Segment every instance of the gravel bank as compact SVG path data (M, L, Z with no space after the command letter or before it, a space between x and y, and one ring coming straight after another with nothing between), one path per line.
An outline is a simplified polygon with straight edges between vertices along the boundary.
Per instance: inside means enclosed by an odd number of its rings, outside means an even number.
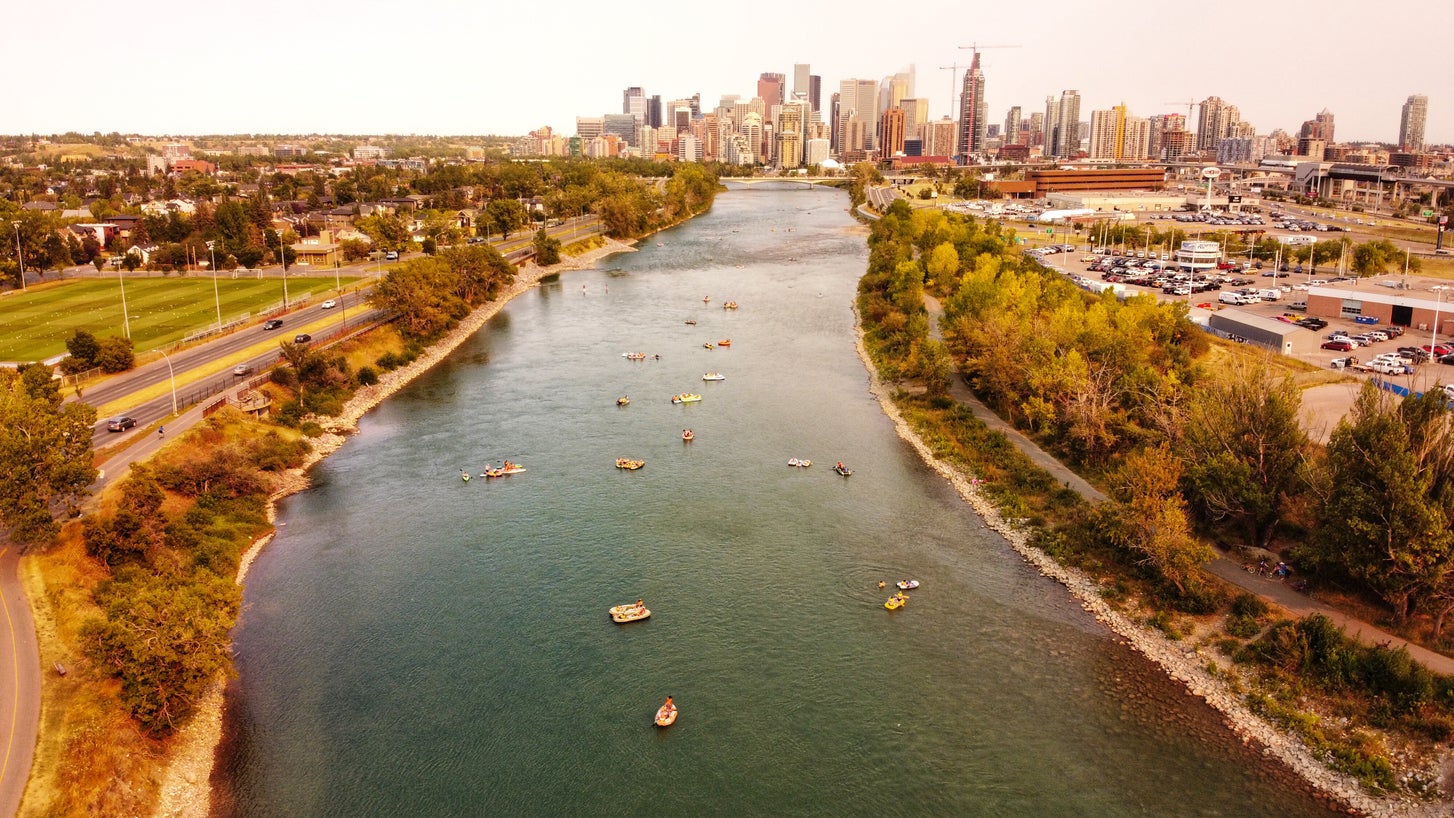
M429 369L469 338L512 299L538 285L546 275L589 267L609 255L636 250L632 245L607 238L605 245L547 268L531 264L518 270L515 283L501 296L471 313L452 331L407 366L382 374L377 384L359 389L336 418L318 418L326 433L310 440L313 447L302 466L285 473L267 505L268 521L275 521L275 505L278 500L308 487L307 469L339 449L356 429L359 418ZM157 818L206 818L210 809L210 778L222 733L224 680L219 679L200 703L192 721L176 735L172 759L163 780L158 805L153 815ZM236 581L241 586L253 561L274 536L270 533L256 540L242 556Z
M1170 640L1134 622L1105 602L1095 581L1078 570L1063 566L1029 543L1031 531L1000 516L997 509L966 476L936 457L904 420L892 398L892 388L881 382L868 354L859 323L856 348L869 375L869 389L894 424L900 437L916 450L924 462L946 479L992 530L1002 535L1011 547L1042 574L1064 585L1089 613L1175 679L1222 714L1228 725L1243 741L1261 747L1264 756L1278 760L1320 792L1346 806L1350 813L1379 818L1441 816L1454 815L1454 803L1422 803L1409 798L1376 798L1366 793L1355 780L1328 768L1297 737L1254 715L1221 678L1211 675L1205 667L1209 660L1193 648Z

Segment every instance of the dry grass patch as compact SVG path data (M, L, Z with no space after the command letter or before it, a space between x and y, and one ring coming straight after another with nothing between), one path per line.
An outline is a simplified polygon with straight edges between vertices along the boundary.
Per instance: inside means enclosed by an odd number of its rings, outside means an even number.
M25 558L22 571L36 624L43 678L40 728L31 774L20 817L53 816L135 815L149 812L159 790L163 744L140 734L118 698L119 683L99 673L82 651L80 631L86 621L100 614L92 601L91 589L110 574L84 553L79 523L67 526L51 550ZM53 668L58 662L68 670L63 678Z
M350 371L355 372L366 366L377 369L377 361L380 356L390 352L397 354L403 351L405 345L402 337L392 323L377 328L343 345L342 352L348 363Z

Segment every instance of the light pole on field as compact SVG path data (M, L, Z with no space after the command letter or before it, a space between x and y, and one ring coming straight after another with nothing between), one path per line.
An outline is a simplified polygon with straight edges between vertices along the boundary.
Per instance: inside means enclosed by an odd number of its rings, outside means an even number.
M26 290L25 278L22 253L22 246L18 229L21 223L20 221L16 220L11 222L15 232L17 253L17 262L19 269L19 277L22 291Z
M209 251L209 256L213 282L214 286L214 298L216 307L217 323L217 328L220 333L222 327L222 321L220 309L220 298L217 280L217 269L215 260L214 241L207 241L206 245Z
M123 267L118 267L118 281L120 285L121 297L123 312L124 331L127 338L130 338L129 319L129 312L127 306L124 285Z
M1430 350L1430 359L1436 358L1435 348L1437 345L1437 336L1438 332L1440 307L1443 291L1449 289L1450 285L1434 285L1429 288L1436 292L1436 307L1432 324L1432 328Z

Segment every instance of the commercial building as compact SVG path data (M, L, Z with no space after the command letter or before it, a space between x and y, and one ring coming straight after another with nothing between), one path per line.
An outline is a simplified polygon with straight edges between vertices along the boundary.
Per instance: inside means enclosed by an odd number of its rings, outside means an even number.
M1191 240L1182 242L1175 254L1175 261L1180 270L1196 273L1209 272L1215 270L1217 264L1221 259L1221 244L1212 241Z
M1429 343L1432 338L1447 340L1454 327L1454 289L1446 285L1417 282L1410 286L1418 289L1402 289L1406 281L1401 277L1392 276L1379 279L1311 286L1307 292L1308 314L1325 318L1372 319L1375 325L1392 325L1404 327L1417 334L1414 339L1419 344Z
M1026 180L1034 183L1037 197L1056 191L1162 190L1165 186L1165 171L1160 168L1100 168L1094 169L1060 170L1030 170L1026 172Z
M1177 210L1186 204L1186 196L1166 193L1146 193L1131 191L1126 192L1118 191L1112 192L1099 191L1095 192L1065 192L1051 193L1045 196L1052 209L1091 209L1101 213L1111 213L1164 212Z
M1208 319L1208 327L1225 336L1232 336L1281 354L1315 350L1318 335L1299 326L1234 308L1228 308L1211 313Z

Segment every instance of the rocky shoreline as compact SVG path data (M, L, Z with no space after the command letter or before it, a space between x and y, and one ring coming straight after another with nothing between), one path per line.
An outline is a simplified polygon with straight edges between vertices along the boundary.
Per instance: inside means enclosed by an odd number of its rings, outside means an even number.
M279 487L270 497L266 509L269 522L275 522L277 501L308 488L307 470L337 450L357 428L359 419L440 361L481 328L511 300L537 286L543 277L565 271L588 268L611 254L636 251L633 245L608 238L603 246L545 268L531 264L517 271L515 283L497 298L477 309L407 366L382 374L376 384L358 389L337 417L317 418L326 431L311 440L312 448L301 466L284 473ZM159 818L206 818L210 810L210 779L217 748L222 738L225 680L219 678L203 698L190 722L177 736L172 759L162 780L155 816ZM241 557L236 582L242 586L252 563L274 536L271 532L255 541Z
M880 380L865 347L862 325L858 322L856 347L868 373L868 387L894 425L899 436L914 448L924 462L953 486L962 499L1028 563L1045 576L1065 586L1087 612L1195 695L1217 710L1242 741L1262 748L1263 756L1278 760L1317 791L1346 808L1349 813L1378 818L1447 816L1454 812L1454 805L1443 802L1422 802L1406 797L1377 798L1364 791L1357 781L1322 764L1296 735L1288 733L1254 714L1222 679L1206 670L1207 658L1196 648L1177 643L1137 623L1110 606L1101 595L1098 583L1081 571L1062 565L1030 543L1031 531L1000 515L998 510L965 475L937 457L905 421L892 398L892 389Z

